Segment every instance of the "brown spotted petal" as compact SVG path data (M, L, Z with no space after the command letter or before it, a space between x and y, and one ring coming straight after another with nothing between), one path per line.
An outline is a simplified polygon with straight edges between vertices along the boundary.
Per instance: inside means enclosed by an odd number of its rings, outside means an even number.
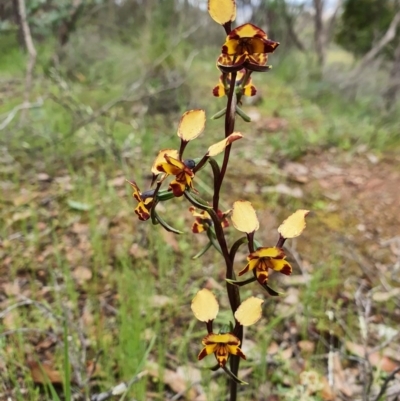
M271 53L275 50L279 43L269 39L264 31L252 24L244 24L231 31L221 49L221 54L218 59L217 64L218 68L225 73L241 70L239 67L254 71L267 71L270 67L266 65L267 59L267 53Z
M233 55L221 54L218 59L217 62L217 66L222 72L226 72L227 73L241 70L246 62L248 58L246 54L238 55Z
M249 24L244 24L234 29L227 37L220 53L230 55L235 55L248 54L246 55L265 53L271 53L275 50L279 43L269 39L264 31L256 26L248 23Z

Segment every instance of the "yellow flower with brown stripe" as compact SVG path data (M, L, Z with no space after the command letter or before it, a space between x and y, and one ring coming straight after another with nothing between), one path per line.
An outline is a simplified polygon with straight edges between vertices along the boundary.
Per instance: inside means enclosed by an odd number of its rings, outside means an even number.
M138 216L139 220L145 221L150 218L150 211L153 205L154 201L153 194L154 196L154 190L150 190L142 193L137 185L134 181L128 181L134 191L132 195L138 202L138 206L135 208L135 212Z
M203 210L199 212L196 208L192 206L188 209L196 219L192 226L192 232L196 234L206 231L212 226L213 226L213 222L208 212ZM229 210L223 213L219 209L217 213L219 219L221 223L222 228L225 228L229 226L229 223L227 219L227 215L232 211Z
M226 363L230 355L234 355L247 359L240 348L241 340L234 334L239 326L249 326L256 323L260 319L262 314L262 310L261 306L264 301L255 297L251 297L242 302L234 314L236 325L232 332L216 333L213 332L213 321L217 316L219 309L219 304L212 292L205 288L197 292L192 302L191 308L196 318L202 322L206 323L208 334L203 338L202 343L204 347L198 355L198 359L201 360L208 355L214 354L220 367L225 368Z
M204 347L201 351L198 356L198 360L202 360L206 356L214 353L220 367L224 367L225 366L230 354L239 356L244 359L247 359L239 347L240 345L240 340L234 335L230 333L219 334L211 333L202 339L202 343Z
M239 277L249 271L254 270L258 281L262 285L267 284L269 275L268 274L268 268L286 275L290 275L292 272L292 268L288 261L285 258L286 256L282 248L275 247L262 247L251 253L247 257L248 262L244 269L243 269L238 273Z
M194 190L192 181L194 174L192 170L195 166L194 161L190 160L181 161L167 155L163 155L166 161L167 162L158 164L156 168L158 171L163 172L169 175L175 175L175 179L170 183L169 188L173 192L176 197L182 196L187 186L192 190Z
M234 69L237 71L244 67L251 70L258 70L256 66L265 66L267 59L267 54L272 52L278 47L279 43L268 39L267 35L263 30L252 24L248 23L243 25L242 25L231 31L222 47L221 54L218 59L217 64L220 67L238 67Z

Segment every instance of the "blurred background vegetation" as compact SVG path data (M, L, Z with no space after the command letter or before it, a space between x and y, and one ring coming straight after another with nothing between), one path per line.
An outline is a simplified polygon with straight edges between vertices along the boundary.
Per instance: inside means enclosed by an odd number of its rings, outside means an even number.
M100 393L143 370L143 357L154 365L147 367L151 379L135 383L130 394L138 400L155 399L222 399L225 387L223 376L210 381L210 373L202 372L204 388L195 395L191 386L175 387L177 367L192 365L196 358L203 332L198 332L189 307L191 297L205 283L218 292L219 288L208 276L221 281L218 256L207 255L201 262L189 259L201 248L202 240L188 235L176 238L137 221L125 179L135 179L143 190L149 185L151 162L159 149L177 146L176 129L181 113L192 108L204 108L210 116L223 107L223 101L210 95L220 76L215 63L226 34L209 17L204 0L3 0L0 4L0 278L1 325L0 348L1 396L22 400L40 400L46 390L35 385L46 382L36 361L46 364L52 383L59 385L65 381L65 355L62 344L68 341L74 396ZM296 295L304 309L297 315L291 304L283 311L271 303L267 308L268 323L248 334L255 344L262 339L253 362L252 384L242 391L247 400L263 400L261 393L286 394L299 376L284 356L277 368L269 359L268 346L291 341L282 335L297 327L297 340L307 340L312 325L317 355L325 352L327 333L338 343L344 338L361 336L355 321L345 320L356 312L341 309L360 284L349 279L351 289L342 294L346 274L366 278L359 270L360 259L349 261L342 249L344 235L357 235L357 219L336 215L329 200L312 187L306 197L262 191L262 186L279 184L284 179L280 167L307 157L324 162L328 156L339 161L341 155L366 153L371 160L396 153L400 142L400 7L399 0L238 0L237 25L250 21L266 30L270 38L282 43L269 60L274 68L266 74L253 74L258 94L244 105L255 123L238 122L238 129L250 138L251 146L240 148L236 156L251 166L235 164L228 180L225 205L229 206L238 197L249 197L265 213L274 210L270 229L278 227L280 219L299 206L321 211L326 227L319 222L298 246L312 275ZM207 132L189 148L195 158L221 136L222 121L207 121ZM167 204L166 216L179 228L190 232L191 216L181 214L182 206ZM347 324L334 326L325 313L329 307ZM326 365L318 356L309 364L324 376ZM386 303L393 323L398 303ZM211 191L207 180L197 182L202 193ZM379 280L371 273L367 281L372 289ZM156 342L149 358L145 352L153 337ZM69 337L65 337L61 321L68 321ZM344 263L351 267L341 277L340 270ZM390 258L374 253L390 264ZM275 238L265 229L266 238Z

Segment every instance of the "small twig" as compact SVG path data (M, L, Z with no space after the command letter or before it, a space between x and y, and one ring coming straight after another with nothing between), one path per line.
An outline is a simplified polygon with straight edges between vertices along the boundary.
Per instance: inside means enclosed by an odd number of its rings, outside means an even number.
M81 390L84 386L83 374L86 358L86 343L84 335L82 331L73 321L73 317L71 315L71 311L64 305L62 305L63 313L65 321L66 322L62 324L67 324L68 332L71 328L75 330L80 342L82 354L80 359L79 354L78 345L73 341L70 342L69 339L70 335L67 336L67 338L63 338L63 341L68 341L68 350L69 362L73 370L72 371L78 386Z
M138 374L132 378L129 382L123 382L115 386L111 389L109 391L97 394L91 396L90 401L103 401L107 400L113 396L120 395L124 396L126 393L134 383L138 381L142 378L148 374L148 372L147 371L143 371Z
M383 384L382 385L378 394L374 399L373 401L379 401L380 399L384 394L389 383L395 378L396 374L400 372L400 366L393 370L389 376L387 376Z
M38 328L33 328L21 327L23 328L19 328L2 332L0 333L0 337L3 337L11 335L18 333L22 333L31 332L36 333L45 334L53 338L57 341L59 341L57 337L54 333L47 330L37 329Z
M370 355L381 350L385 348L394 341L400 338L400 331L399 331L396 333L391 337L380 344L374 348L371 349L368 353L368 355Z
M18 11L20 19L24 40L29 56L27 64L26 72L25 95L24 94L25 103L29 103L30 94L32 86L32 80L33 72L36 62L37 54L32 38L29 25L28 23L25 2L24 0L18 0ZM25 108L21 110L27 110Z
M383 49L386 46L395 38L396 34L397 27L400 22L400 10L394 16L387 30L380 40L364 55L356 67L350 72L349 77L349 82L354 80L361 75L362 70L371 63Z
M33 301L29 300L25 300L12 305L11 305L0 313L0 319L4 318L7 314L11 312L12 310L22 306L31 305Z
M55 320L57 321L61 320L61 318L54 314L46 305L42 303L31 299L22 295L19 295L19 298L23 300L21 301L16 303L12 305L11 305L7 308L1 313L0 314L0 318L4 318L3 317L14 309L22 306L31 305L35 306L39 309L46 312L48 314Z
M292 245L288 245L287 241L285 244L285 249L287 249L295 261L299 268L302 274L306 280L306 284L309 285L310 279L310 275L305 269L303 265L303 262L298 252L297 251L297 244L296 239L292 240Z
M19 295L19 299L20 298L25 301L28 302L34 306L35 306L40 310L41 310L46 313L56 321L62 321L62 317L61 317L57 315L47 306L43 303L38 301L33 300L23 295Z
M363 387L363 395L362 397L363 401L368 401L373 379L372 371L373 371L372 365L369 357L368 346L367 342L369 335L369 331L368 322L371 310L371 300L369 296L365 297L362 292L365 288L362 283L355 294L355 301L358 308L360 328L364 351L364 356L362 365L363 369L362 368L364 386Z
M194 381L189 384L185 389L179 392L169 399L168 401L176 401L178 400L183 396L194 386L199 385L201 384L201 380L197 381ZM211 378L214 378L222 374L223 370L219 370L212 373Z
M327 311L326 312L330 322L329 325L329 343L328 364L328 382L331 388L334 388L335 381L334 378L334 350L333 339L334 333L332 328L334 317L334 312L331 310Z
M34 103L25 102L13 108L9 113L5 119L1 122L0 127L0 131L5 129L11 122L15 117L19 111L28 109L32 108L41 107L43 104L43 100L44 99L40 98Z
M103 350L101 350L97 352L94 359L93 364L90 370L87 375L86 379L85 380L85 386L87 385L92 377L96 371L97 366L101 355L103 354Z

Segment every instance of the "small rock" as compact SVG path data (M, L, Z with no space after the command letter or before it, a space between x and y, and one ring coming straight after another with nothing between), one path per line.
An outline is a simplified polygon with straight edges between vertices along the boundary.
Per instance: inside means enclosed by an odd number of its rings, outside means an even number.
M263 187L261 190L262 193L277 193L294 197L295 198L302 198L303 196L303 192L301 188L295 187L290 187L287 185L282 183L275 186L271 186Z
M286 172L290 179L300 183L307 183L309 180L309 171L308 167L303 164L294 162L288 162L290 163L286 163L283 169Z
M38 173L37 176L38 181L44 182L48 182L51 181L51 177L48 174L44 173Z

